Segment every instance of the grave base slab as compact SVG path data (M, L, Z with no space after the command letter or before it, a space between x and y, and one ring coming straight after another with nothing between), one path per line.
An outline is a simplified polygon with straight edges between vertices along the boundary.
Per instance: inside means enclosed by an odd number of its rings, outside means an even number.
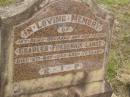
M107 82L103 81L99 81L101 82L94 82L86 84L79 85L70 87L62 88L49 91L33 94L28 94L20 96L21 97L111 97L112 93L112 90L110 86Z

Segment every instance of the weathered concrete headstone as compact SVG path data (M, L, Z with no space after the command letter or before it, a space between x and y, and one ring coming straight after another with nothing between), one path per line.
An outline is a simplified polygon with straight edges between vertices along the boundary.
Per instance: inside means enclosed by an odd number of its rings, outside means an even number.
M50 91L56 89L62 88L64 92L65 87L71 86L75 89L80 92L79 96L84 95L83 97L93 96L97 97L96 94L101 96L101 93L106 94L109 88L104 81L105 67L107 60L109 43L111 31L110 17L107 17L108 15L100 11L93 6L88 3L78 0L46 0L46 3L44 0L39 7L35 7L35 10L40 9L35 12L33 16L24 19L24 22L20 22L21 17L16 21L20 21L11 25L8 24L10 30L7 31L11 32L9 38L9 45L7 46L8 50L7 56L8 58L7 63L5 68L5 72L6 76L4 76L7 82L7 84L3 86L5 97L25 95L30 95L29 97L56 97L53 93L48 94L48 93L44 91ZM110 97L111 92L106 96L101 97ZM74 85L79 85L82 84L80 87ZM14 19L10 19L7 21L11 21ZM31 95L35 93L37 95ZM50 94L52 96L46 96ZM60 91L59 89L55 92ZM40 92L42 94L37 94ZM83 86L84 90L82 91Z

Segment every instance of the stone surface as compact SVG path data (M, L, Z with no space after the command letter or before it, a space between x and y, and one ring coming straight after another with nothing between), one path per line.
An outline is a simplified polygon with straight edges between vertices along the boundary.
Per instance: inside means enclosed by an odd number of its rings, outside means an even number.
M118 97L114 94L112 94L112 97Z
M6 18L14 16L23 12L26 10L38 1L39 0L22 0L22 1L12 4L8 6L0 6L0 17L2 18Z
M33 95L28 95L30 94L21 96L19 97L110 97L112 93L112 90L111 92L110 87L108 87L106 83L101 81L102 82L97 82L89 83L85 85L81 86L83 85L73 86L75 87L64 88L55 90L42 93L35 94Z
M105 12L98 8L94 2L90 0L88 2L84 2L80 0L45 0L43 1L39 0L31 5L27 10L18 12L17 15L12 14L13 16L11 17L7 14L8 18L3 17L2 30L2 40L4 44L2 44L2 77L2 91L1 95L7 97L25 95L36 96L31 94L36 94L42 91L42 96L46 95L47 91L57 90L62 87L63 91L65 87L69 87L73 88L75 86L82 85L81 89L74 88L83 95L88 96L94 95L98 95L97 97L102 93L104 93L104 84L105 66L107 62L108 48L109 48L111 31L112 23L112 18ZM52 97L57 94L53 93ZM82 90L83 87L86 90ZM108 96L102 96L105 97L110 97ZM69 91L73 94L73 92Z
M105 65L106 60L107 48L107 43L109 36L110 32L107 32L109 26L106 22L100 19L94 15L89 7L82 3L74 1L70 1L64 0L66 1L53 1L49 2L48 0L48 4L44 7L31 18L25 22L19 25L14 28L14 38L13 43L14 49L13 53L14 59L13 57L14 69L14 74L13 79L14 81L29 80L36 78L40 78L46 76L56 74L72 71L80 70L85 69L88 71L96 69L101 68ZM72 8L75 7L75 9Z
M98 69L100 70L93 71L86 74L85 72L80 72L65 74L64 76L62 75L53 76L47 77L43 79L43 78L38 79L34 79L30 81L26 80L28 81L16 82L13 84L13 87L17 87L17 90L20 90L17 92L19 92L18 94L22 93L21 94L27 93L25 94L32 93L43 91L56 89L60 87L61 88L66 87L70 85L74 86L75 85L79 84L80 83L85 84L90 82L91 84L91 82L102 81L104 79L102 73L103 75L103 73L102 69ZM10 91L10 89L6 91L7 92L9 93ZM13 92L15 91L11 91ZM11 89L12 90L14 89Z

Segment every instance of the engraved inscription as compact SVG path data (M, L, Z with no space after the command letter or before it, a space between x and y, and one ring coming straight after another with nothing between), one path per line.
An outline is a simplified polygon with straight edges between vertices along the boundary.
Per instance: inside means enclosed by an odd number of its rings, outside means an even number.
M46 37L35 38L25 39L20 39L15 42L17 44L21 44L19 45L26 44L36 43L34 44L39 43L46 42L44 43L49 42L55 42L62 41L71 40L69 41L74 40L80 40L89 39L98 38L102 38L106 37L106 34L104 33L95 33L93 34L89 34L77 35L73 35L59 36L54 36L56 37L52 36L54 37L48 37L50 36Z
M100 18L94 13L92 11L89 7L82 3L75 0L61 0L47 5L47 8L42 8L26 21L14 27L14 39L13 43L14 49L13 53L14 73L14 81L18 81L29 80L37 78L40 78L52 75L61 74L82 70L86 70L91 71L97 69L102 68L105 63L107 51L109 34L106 28L108 26L107 22ZM60 8L62 7L59 2L62 2L64 8ZM64 3L68 3L65 6ZM49 3L52 1L48 2Z
M39 72L40 75L53 74L62 72L75 70L79 70L83 68L83 64L82 63L78 63L76 64L70 64L57 66L53 67L43 68L40 69Z
M80 57L94 55L103 54L104 53L104 49L99 49L97 50L91 50L85 51L73 52L65 53L57 54L42 56L31 57L23 58L19 58L15 60L15 64L19 64L28 63L37 62L49 60L53 60L67 58Z
M99 41L92 41L84 42L80 42L66 43L62 44L50 45L45 45L39 46L29 47L17 48L15 51L16 55L20 55L23 54L21 55L35 53L52 52L66 50L78 49L89 48L97 47L101 47L105 46L105 41L101 40L97 40Z
M63 14L65 15L60 15L49 17L39 21L38 22L31 25L22 31L21 32L21 37L26 38L27 38L34 33L38 31L39 31L39 30L52 25L64 23L75 23L88 26L94 29L99 32L100 31L102 31L102 25L96 21L89 18L81 15L71 14Z
M68 31L68 33L73 31L74 30L72 26L66 26L65 24L63 25L58 27L57 32L60 33L67 33Z

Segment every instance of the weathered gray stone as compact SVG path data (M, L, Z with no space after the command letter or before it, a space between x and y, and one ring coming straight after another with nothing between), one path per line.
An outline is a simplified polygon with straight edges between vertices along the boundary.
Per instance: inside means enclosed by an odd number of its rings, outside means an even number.
M15 58L21 58L15 54L20 54L21 53L18 53L14 54L14 49L16 49L19 47L23 47L23 45L16 45L14 41L15 40L21 39L20 34L21 29L25 29L28 25L29 27L30 23L36 22L43 18L43 16L48 17L47 11L49 13L49 17L61 14L67 14L67 12L73 13L73 14L77 13L88 16L88 17L103 23L105 26L103 32L107 32L107 35L110 36L112 29L111 31L113 24L113 19L108 12L103 10L96 5L96 3L91 0L81 1L83 0L62 0L66 3L63 3L56 5L55 4L51 6L49 4L57 2L61 2L63 1L61 0L31 0L34 1L29 4L28 0L27 0L26 3L30 5L22 4L14 7L16 9L13 13L13 7L8 7L11 8L9 12L4 12L6 13L1 14L2 20L2 24L1 28L2 32L2 57L1 76L2 80L1 89L1 93L2 97L11 97L15 96L28 97L48 97L48 95L50 95L49 97L92 97L100 97L98 96L105 97L110 97L111 93L111 91L109 91L108 95L106 90L105 89L106 85L104 85L105 66L107 62L107 59L109 44L106 45L105 52L105 59L103 60L103 64L89 63L89 64L94 66L88 67L87 66L88 64L83 68L80 70L72 72L58 73L58 74L45 77L44 76L36 75L37 70L34 69L34 67L28 67L19 65L19 68L14 61ZM96 57L88 58L95 61L92 62L101 62L102 56L99 56L95 58ZM68 60L62 60L64 64L74 64L72 59ZM86 28L84 26L84 30L81 29L83 27L75 26L78 27L83 31L87 28L90 33L92 29L91 29L86 26ZM79 8L75 8L75 6L71 6L69 2L71 2L73 1L76 6L79 6ZM41 62L39 62L31 64L32 65L39 69L39 66L35 66ZM105 42L109 43L110 41L110 37L105 38ZM52 28L50 28L48 32L57 32ZM56 66L57 65L61 65L59 61L55 61ZM85 4L86 2L86 8L90 11L86 11L85 10ZM77 62L81 62L81 61L78 57L75 61L80 60ZM58 25L54 25L55 29ZM57 31L61 31L60 27ZM42 36L42 34L37 36L38 37ZM17 9L21 7L24 7L21 9ZM51 65L53 62L51 64L51 62L47 64ZM32 37L35 38L36 34ZM66 31L69 31L73 29L70 29ZM80 58L84 61L86 60L84 59ZM30 66L30 62L25 65L29 64ZM49 6L47 9L45 7ZM86 12L90 12L91 13L85 13ZM41 92L41 94L37 93ZM83 6L79 5L82 4ZM2 9L5 10L6 8ZM23 39L26 38L25 36ZM32 46L34 45L29 44ZM26 58L26 56L23 56L24 57ZM68 63L71 62L72 60L72 63ZM63 12L60 11L63 10ZM82 11L84 11L84 14ZM72 23L71 26L73 26ZM46 29L43 30L46 31ZM34 56L36 56L35 53ZM70 8L69 10L67 9ZM39 72L42 73L44 72ZM57 90L60 89L62 90ZM69 95L71 96L66 96Z
M29 8L34 4L39 1L37 0L22 0L20 1L16 0L17 2L13 4L6 6L0 6L0 17L2 18L6 18L14 16L19 14L25 11Z

